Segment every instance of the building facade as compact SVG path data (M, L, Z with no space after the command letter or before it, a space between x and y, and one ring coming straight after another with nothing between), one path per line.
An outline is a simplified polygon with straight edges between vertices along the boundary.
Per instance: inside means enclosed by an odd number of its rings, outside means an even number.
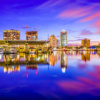
M57 47L57 43L58 41L56 37L54 36L56 35L51 35L49 38L49 47L56 48Z
M16 30L12 30L14 29L10 30L4 30L3 33L3 40L20 40L20 31Z
M33 41L38 40L38 35L37 37L38 32L36 31L29 31L27 32L26 33L26 40L35 40Z
M81 42L81 46L86 47L90 47L90 40L88 39L83 39Z
M62 32L61 30L60 37L60 46L63 47L67 46L67 33L64 29Z

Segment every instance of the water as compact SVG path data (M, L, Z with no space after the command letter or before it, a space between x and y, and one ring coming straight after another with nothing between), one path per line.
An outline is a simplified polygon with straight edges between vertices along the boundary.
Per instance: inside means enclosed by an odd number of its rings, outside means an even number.
M33 55L23 54L14 54L6 55L0 54L0 100L5 100L3 99L12 100L16 100L20 99L25 100L45 100L52 100L50 99L59 100L57 99L64 100L69 100L73 99L78 100L82 100L86 99L91 100L91 99L96 100L100 100L100 52L71 52L73 51L66 52L62 52L58 51L51 54Z

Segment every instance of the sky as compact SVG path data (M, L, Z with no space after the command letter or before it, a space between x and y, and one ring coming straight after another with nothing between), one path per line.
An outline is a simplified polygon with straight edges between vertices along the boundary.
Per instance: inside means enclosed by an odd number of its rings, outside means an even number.
M62 30L66 30L67 32L68 45L80 45L82 39L86 38L91 40L91 45L94 45L100 43L100 0L0 0L0 39L3 39L3 30L15 29L20 31L20 36L21 40L25 40L26 39L26 35L25 34L26 30L24 26L28 26L29 27L28 31L34 31L36 28L38 31L38 39L41 40L48 40L48 37L51 35L55 35L60 41L60 33Z

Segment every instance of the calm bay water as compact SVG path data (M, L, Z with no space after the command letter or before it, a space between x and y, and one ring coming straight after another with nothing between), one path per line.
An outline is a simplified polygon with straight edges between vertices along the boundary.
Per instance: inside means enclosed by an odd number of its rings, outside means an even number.
M54 53L50 54L45 54L39 55L29 54L31 55L20 53L22 54L14 54L6 55L0 54L0 100L7 99L13 100L17 99L28 100L26 99L33 100L47 100L51 99L72 100L70 99L82 100L87 99L100 100L100 52L71 52L73 51L65 52L55 51Z

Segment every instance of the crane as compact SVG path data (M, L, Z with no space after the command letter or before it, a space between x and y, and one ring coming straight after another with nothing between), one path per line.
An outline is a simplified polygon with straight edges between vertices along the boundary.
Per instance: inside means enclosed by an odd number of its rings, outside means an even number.
M26 25L22 25L25 26L22 28L26 28L26 33L28 29L29 28L31 28Z
M38 31L38 29L36 28L33 29L36 31Z

